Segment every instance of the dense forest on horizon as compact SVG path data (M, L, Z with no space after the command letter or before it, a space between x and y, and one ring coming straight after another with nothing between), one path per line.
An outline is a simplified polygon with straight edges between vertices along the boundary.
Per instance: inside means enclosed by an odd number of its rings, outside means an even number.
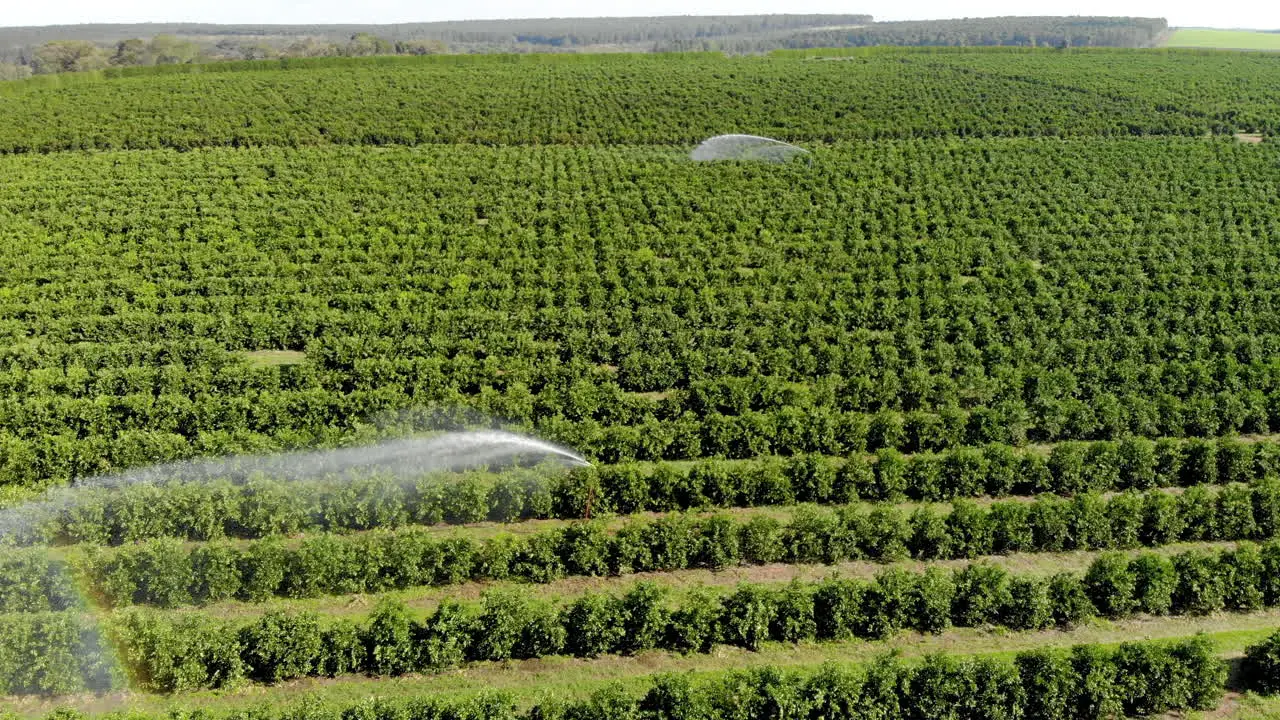
M1100 17L998 17L994 18L970 18L936 21L915 21L875 23L857 29L819 28L793 33L784 46L788 48L847 47L884 45L905 46L1033 46L1066 47L1094 46L1136 48L1153 46L1169 26L1164 18Z
M297 57L607 51L647 52L714 51L738 54L821 47L858 47L874 45L947 46L1149 47L1158 43L1169 26L1163 18L1098 17L1006 17L878 23L866 14L798 15L688 16L625 18L569 18L469 21L383 25L225 25L168 23L121 25L101 24L0 28L0 81L32 75L122 67Z

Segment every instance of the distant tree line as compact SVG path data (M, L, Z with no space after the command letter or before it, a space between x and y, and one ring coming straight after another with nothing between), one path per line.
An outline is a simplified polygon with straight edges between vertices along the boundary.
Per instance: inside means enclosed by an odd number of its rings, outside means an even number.
M448 52L448 46L440 40L392 40L366 33L355 33L344 41L332 41L315 38L300 38L282 46L252 38L244 39L224 38L211 46L173 35L157 35L150 39L130 38L106 45L88 40L55 40L21 53L12 62L0 63L0 80L19 79L32 75L101 70L113 67L126 67L185 64L226 60L255 60L296 57L353 57L383 55L421 55Z
M591 48L650 52L710 38L739 37L791 32L806 28L843 27L872 22L871 15L784 15L494 20L390 25L299 25L295 26L174 24L65 26L0 29L0 80L37 73L73 71L108 67L167 63L143 50L150 43L180 47L186 54L175 62L203 62L221 60L251 60L284 57L349 56L406 54L570 51Z
M1155 46L1169 26L1164 18L1109 17L997 17L948 20L876 23L859 28L804 30L776 39L775 47L796 48L877 46L1013 46L1036 47L1109 47L1138 48Z
M561 45L614 43L618 44L666 41L682 37L724 36L798 29L868 24L874 19L868 14L788 14L784 15L687 16L607 18L567 18L459 21L381 25L231 25L186 23L118 25L99 24L0 28L0 59L7 48L33 47L57 40L84 40L103 45L110 45L128 38L167 35L206 38L286 38L318 38L330 41L343 41L357 34L377 35L391 41L438 40L453 44L512 43L515 36Z
M910 46L1148 47L1157 44L1168 23L1160 18L1096 17L1007 17L905 22L874 23L870 15L760 15L742 16L505 20L374 26L98 25L0 29L0 80L18 79L32 75L138 66L278 58L440 54L444 53L555 52L618 50L637 52L700 51L751 53L819 47Z

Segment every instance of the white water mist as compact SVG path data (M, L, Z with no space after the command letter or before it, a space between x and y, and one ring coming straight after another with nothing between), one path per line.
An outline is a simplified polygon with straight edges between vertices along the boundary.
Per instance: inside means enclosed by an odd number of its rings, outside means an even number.
M531 437L499 430L477 430L391 440L368 446L252 456L243 455L169 463L81 480L72 486L53 490L43 499L0 511L0 542L24 534L37 520L60 510L74 506L82 492L90 489L113 488L142 483L205 482L215 480L246 481L255 475L286 481L322 480L340 482L359 474L380 473L407 481L431 472L464 470L507 465L529 460L550 461L569 467L581 467L591 465L583 457L569 449Z

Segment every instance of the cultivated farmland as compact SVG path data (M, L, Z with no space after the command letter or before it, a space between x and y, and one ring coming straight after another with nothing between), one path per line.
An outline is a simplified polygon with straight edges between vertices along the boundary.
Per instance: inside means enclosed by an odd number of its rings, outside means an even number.
M1172 32L1167 43L1169 47L1198 47L1203 48L1280 51L1280 32L1269 32L1249 30L1225 30L1201 28L1181 28Z
M1228 52L842 49L731 58L714 55L406 58L239 63L0 83L0 491L9 507L0 530L0 707L35 718L59 708L181 718L601 718L1106 717L1198 709L1249 714L1272 700L1225 700L1228 665L1256 646L1228 685L1265 692L1280 679L1262 642L1280 626L1280 109L1280 56ZM159 463L363 445L420 431L502 426L579 452L591 467L534 464L300 480L264 473L75 490L73 502L30 504L44 493ZM767 135L804 148L803 162L691 162L693 145L721 132Z

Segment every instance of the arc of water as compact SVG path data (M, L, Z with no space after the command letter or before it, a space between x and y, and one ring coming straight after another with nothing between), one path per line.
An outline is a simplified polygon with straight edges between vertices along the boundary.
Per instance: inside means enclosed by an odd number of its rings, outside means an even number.
M265 456L238 456L162 464L83 480L70 487L53 491L41 500L0 511L0 541L24 531L36 517L74 505L78 494L89 488L110 488L146 482L198 482L221 478L244 478L260 473L279 480L294 481L344 475L359 470L379 471L405 478L441 470L461 470L511 462L525 456L549 458L570 467L589 466L589 462L570 449L531 437L499 430L481 430L393 440L369 446L285 453Z
M727 134L708 138L698 145L690 154L691 159L696 161L749 160L782 163L798 156L806 156L811 155L808 150L786 142L762 136L745 134Z

